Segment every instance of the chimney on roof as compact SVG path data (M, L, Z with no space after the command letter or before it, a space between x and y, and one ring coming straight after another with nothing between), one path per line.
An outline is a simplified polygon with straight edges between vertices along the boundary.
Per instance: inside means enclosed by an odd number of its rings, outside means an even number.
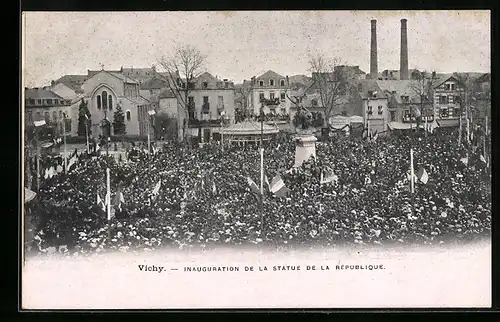
M52 79L51 84L52 87L55 86L55 81L53 80Z
M370 75L371 79L377 79L378 73L377 49L377 41L376 24L376 20L371 20L371 40L370 61Z
M408 49L407 28L407 20L405 19L401 19L401 43L400 64L400 80L408 80Z

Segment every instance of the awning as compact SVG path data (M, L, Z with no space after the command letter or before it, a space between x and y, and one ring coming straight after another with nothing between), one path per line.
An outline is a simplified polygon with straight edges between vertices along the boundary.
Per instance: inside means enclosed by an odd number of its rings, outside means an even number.
M25 192L24 197L24 203L27 203L34 199L36 195L37 194L29 189L25 188L24 187Z
M228 127L223 129L223 134L226 135L240 136L243 135L247 136L250 135L260 135L262 130L262 135L266 135L279 133L279 128L265 124L261 125L261 123L252 121L245 121L243 122L234 124Z
M363 117L361 116L357 116L355 115L350 117L350 122L353 123L363 123Z
M417 128L417 124L415 123L410 123L394 122L390 122L389 121L388 126L391 130L406 130L415 129ZM422 128L422 125L421 126Z
M436 120L439 127L452 127L459 126L459 120L457 119L453 119L445 120L447 119L443 119L439 120Z

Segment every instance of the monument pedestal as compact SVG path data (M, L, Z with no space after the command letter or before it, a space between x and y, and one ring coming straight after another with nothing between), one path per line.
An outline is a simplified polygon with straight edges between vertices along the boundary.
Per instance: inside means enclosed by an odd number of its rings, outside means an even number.
M298 134L295 138L296 144L295 163L294 167L300 167L304 161L306 161L312 156L316 159L316 144L317 138L311 133L302 133Z

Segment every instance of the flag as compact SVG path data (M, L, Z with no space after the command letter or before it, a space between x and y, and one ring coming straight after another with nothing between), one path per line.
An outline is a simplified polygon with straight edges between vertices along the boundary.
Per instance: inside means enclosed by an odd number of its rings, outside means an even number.
M120 188L118 188L118 190L115 196L115 205L121 212L121 206L124 202L125 204L123 193L122 193Z
M106 204L101 198L99 194L97 194L97 204L100 208L101 207L102 210L105 211Z
M425 184L427 183L429 178L427 173L424 167L420 167L420 168L417 172L417 179L418 177L420 181Z
M368 176L365 176L365 185L367 185L371 184L371 180L370 176L366 175Z
M161 178L155 186L152 192L153 195L157 195L159 192L161 185Z
M99 151L100 147L99 143L96 143L95 151L97 151L95 152Z
M463 157L465 158L461 158L460 160L466 167L468 164L468 157Z
M480 159L482 162L487 163L485 157L482 155L480 155Z
M53 177L56 173L56 172L53 166L51 166L49 170L49 178Z
M338 180L338 176L334 174L332 170L328 169L326 169L325 172L324 176L322 171L321 175L322 177L320 183L323 184L331 182L337 182Z
M412 107L413 115L414 113L415 118L417 118L421 117L421 113L419 109L420 108Z
M49 177L49 170L47 169L45 169L44 176L45 180L46 179Z
M216 186L214 181L213 183L212 192L214 195L218 192L217 191Z
M407 180L410 181L411 179L411 170L408 170L407 173ZM413 174L415 183L418 179L418 178L415 173Z
M285 184L283 180L279 174L277 174L273 179L271 183L270 190L275 196L279 198L279 197L285 196L289 189L285 186Z
M71 169L74 164L76 164L77 160L77 156L75 155L73 155L70 159L67 166L68 167L67 170L68 171Z
M271 189L271 188L267 175L264 176L265 182L269 190Z
M59 173L61 173L63 171L63 167L60 165L59 164L56 168L56 172Z
M436 120L433 120L433 122L427 124L427 126L426 130L431 133L433 133L434 129L440 126L438 125Z
M378 132L377 131L373 137L372 137L371 141L374 142L377 140L378 136Z
M247 181L249 185L252 192L258 194L260 194L260 192L259 188L255 182L249 177L247 177Z

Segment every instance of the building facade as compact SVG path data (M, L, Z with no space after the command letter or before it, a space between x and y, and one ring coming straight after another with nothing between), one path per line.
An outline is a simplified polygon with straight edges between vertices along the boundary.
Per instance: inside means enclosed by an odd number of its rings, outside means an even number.
M369 128L371 132L376 132L381 133L387 131L389 123L389 114L390 116L388 105L389 98L382 90L379 86L377 80L364 80L356 83L361 105L361 111L365 128Z
M459 124L459 120L461 113L461 103L463 92L463 88L455 77L451 76L444 81L438 83L434 88L433 96L434 102L434 115L437 121L440 126L455 126Z
M140 95L139 83L135 80L118 73L106 71L102 70L87 80L83 85L85 100L88 101L88 108L91 115L92 129L92 134L103 134L101 124L102 126L104 118L113 123L113 114L119 104L122 108L125 118L126 135L145 137L150 129L149 122L148 111L150 107L149 101L144 98Z
M71 100L66 99L45 88L25 88L24 112L25 126L27 128L33 127L35 121L45 120L46 124L53 129L55 137L63 134L65 129L66 136L72 133L74 125L72 121L73 115L72 116L73 111L71 107Z
M249 110L255 115L259 115L261 106L261 99L274 100L279 100L279 105L275 106L264 106L263 110L265 114L271 113L284 114L290 114L291 101L287 99L287 94L290 90L286 77L285 77L270 70L265 73L257 77L253 77L251 81L247 105Z

